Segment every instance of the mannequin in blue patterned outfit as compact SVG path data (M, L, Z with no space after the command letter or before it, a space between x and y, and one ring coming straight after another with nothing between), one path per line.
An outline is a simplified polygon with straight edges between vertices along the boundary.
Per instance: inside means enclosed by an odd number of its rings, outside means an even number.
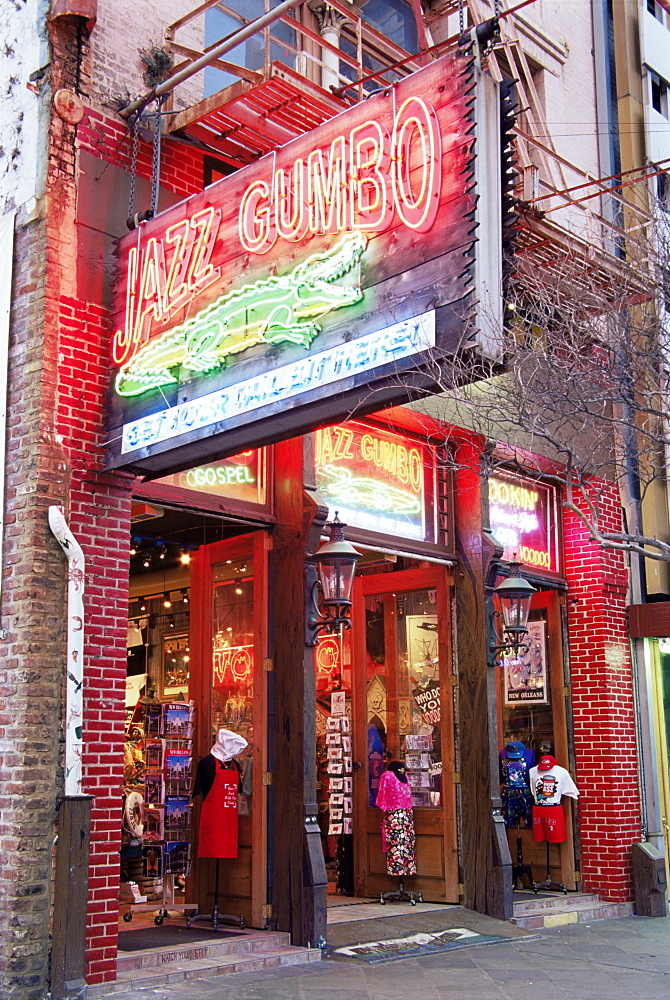
M520 826L522 822L527 827L532 827L532 814L533 798L529 784L529 769L535 765L535 753L519 741L513 741L500 751L499 758L503 813L506 827L511 828Z

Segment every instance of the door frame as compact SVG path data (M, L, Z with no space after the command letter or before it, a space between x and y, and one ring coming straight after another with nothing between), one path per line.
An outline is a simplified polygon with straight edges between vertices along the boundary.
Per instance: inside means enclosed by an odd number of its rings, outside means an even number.
M212 654L213 566L225 560L252 556L254 571L254 677L253 702L254 734L261 736L253 745L252 804L250 824L251 866L250 870L251 892L249 897L220 893L219 907L222 912L242 913L248 926L263 927L268 922L265 913L268 888L268 790L263 778L268 769L268 749L269 743L267 673L263 665L268 655L268 529L260 528L231 538L200 547L193 553L191 565L191 674L189 697L195 702L194 751L198 759L208 754L212 746L209 728L212 703ZM197 897L202 911L209 912L213 898L214 861L195 860ZM222 862L222 882L225 866L231 862ZM198 811L193 822L197 829ZM240 817L240 826L244 827L244 817Z
M454 693L451 624L451 602L453 575L450 567L438 563L424 564L418 568L356 578L353 607L353 634L352 705L355 759L359 763L366 761L357 773L362 776L354 785L355 852L354 871L356 894L377 895L382 891L396 888L396 881L389 876L371 876L368 871L368 843L371 836L380 836L381 814L368 804L367 762L367 685L365 647L365 597L372 594L392 594L398 591L415 590L435 590L437 598L439 677L441 709L442 759L442 804L440 809L418 808L414 810L416 829L426 827L426 833L434 826L433 817L439 829L435 831L442 838L443 850L444 878L437 902L458 902L458 884L459 862L456 798L454 712ZM422 888L424 898L429 899L434 892ZM420 869L416 879L421 880ZM435 889L436 880L430 884Z
M570 768L570 747L568 731L568 708L569 689L565 683L565 669L561 605L565 599L556 589L536 592L531 598L530 615L537 611L546 611L546 626L547 650L554 745L554 754L561 765ZM563 807L566 821L566 840L558 845L550 845L550 852L559 855L551 859L552 877L572 891L578 888L575 876L577 855L575 842L576 832L573 817L572 800L565 798ZM502 666L498 670L498 745L502 748L504 731L503 720L504 693L503 688L504 680ZM521 829L525 862L531 863L531 851L536 850L530 829ZM546 863L544 853L540 859L533 861L534 877L538 880L544 878ZM512 857L516 857L516 832L513 828L507 832ZM539 848L543 853L547 848L540 843Z

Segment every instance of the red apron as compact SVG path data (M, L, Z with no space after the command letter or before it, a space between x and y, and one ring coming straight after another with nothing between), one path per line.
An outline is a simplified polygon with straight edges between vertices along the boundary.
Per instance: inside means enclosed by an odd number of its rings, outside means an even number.
M237 769L223 769L217 760L214 783L202 804L200 817L199 832L198 858L236 858L238 854L238 791L239 777Z

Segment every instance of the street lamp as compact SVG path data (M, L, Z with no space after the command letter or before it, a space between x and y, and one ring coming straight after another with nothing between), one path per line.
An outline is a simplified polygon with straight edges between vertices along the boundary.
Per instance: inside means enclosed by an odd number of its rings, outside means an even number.
M527 626L532 596L537 590L520 575L520 564L512 562L510 566L510 575L492 590L492 594L496 608L493 612L494 619L502 620L502 643L496 645L495 638L491 638L490 651L494 657L501 653L512 653L517 656L524 648L524 640L528 631Z
M349 616L351 605L351 594L356 567L360 555L345 538L344 533L345 524L340 521L336 511L334 520L326 525L330 530L330 539L321 545L311 559L311 563L316 567L318 578L313 581L311 591L311 607L307 625L310 638L308 645L317 645L319 632L332 633L351 628L351 620ZM318 598L319 588L323 595L323 611L319 609Z

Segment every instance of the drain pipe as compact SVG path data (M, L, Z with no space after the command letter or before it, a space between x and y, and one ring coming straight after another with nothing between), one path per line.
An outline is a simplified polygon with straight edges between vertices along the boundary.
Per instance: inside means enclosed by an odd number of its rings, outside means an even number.
M136 100L124 108L119 113L122 117L127 118L133 113L143 108L154 99L173 90L176 86L192 76L247 39L275 21L290 9L297 6L303 0L285 0L279 5L230 35L212 49L205 53L191 64L178 71L164 81L143 97Z
M48 511L49 527L63 550L68 563L68 587L65 722L65 790L58 806L53 906L53 922L51 960L51 1000L84 1000L87 993L85 973L89 848L92 796L82 793L84 612L85 561L83 552L67 524L62 506L49 506Z
M65 796L76 796L82 794L82 762L83 682L84 620L84 606L83 602L85 561L83 552L67 524L62 506L49 506L48 511L49 526L64 552L68 562L67 661L66 674L65 739Z

